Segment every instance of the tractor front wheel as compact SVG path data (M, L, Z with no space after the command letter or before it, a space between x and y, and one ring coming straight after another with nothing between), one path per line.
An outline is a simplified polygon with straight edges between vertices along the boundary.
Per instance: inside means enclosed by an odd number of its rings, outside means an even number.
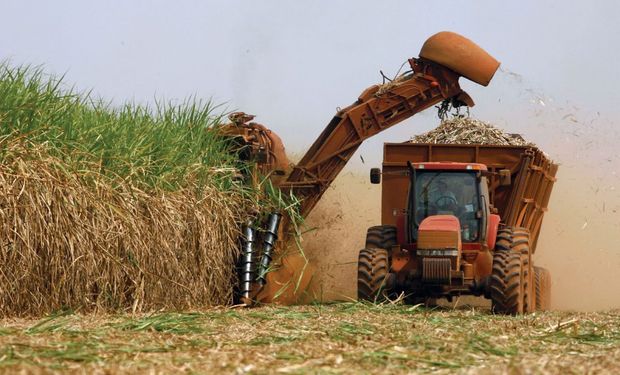
M397 244L397 230L395 226L389 225L382 225L376 226L369 227L367 231L366 242L366 248L379 248L384 249L390 252L392 247Z
M520 253L510 251L506 252L502 251L497 251L494 255L492 272L489 284L489 289L492 302L492 308L495 313L509 314L513 315L525 313L525 295L524 270L523 259Z
M357 280L358 288L358 299L374 302L381 302L386 300L389 296L391 287L390 283L392 275L389 272L389 259L387 250L380 248L364 248L359 252L358 265L358 276Z
M534 271L532 266L530 250L530 234L528 228L514 227L506 226L498 231L497 239L495 247L495 254L500 253L513 253L520 254L523 271L523 313L527 313L535 311L535 304Z

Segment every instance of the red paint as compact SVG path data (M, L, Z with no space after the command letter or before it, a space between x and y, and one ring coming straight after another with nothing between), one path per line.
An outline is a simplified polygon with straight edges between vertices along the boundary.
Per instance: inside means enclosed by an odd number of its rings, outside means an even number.
M462 244L462 250L480 250L482 249L482 245L479 243L474 243L476 242L470 243L467 242Z
M460 232L460 224L458 218L452 215L434 215L426 218L422 221L419 227L419 231L453 231Z
M489 217L487 229L487 245L489 249L493 249L495 245L500 221L500 216L496 214L491 214Z
M478 251L482 250L482 245L479 243L474 243L462 243L462 250L470 250L468 251L474 250L478 250ZM417 248L417 243L410 243L402 245L400 247L409 251L415 251Z
M396 216L397 239L398 244L402 245L406 244L407 241L406 236L406 215L405 215L401 213Z

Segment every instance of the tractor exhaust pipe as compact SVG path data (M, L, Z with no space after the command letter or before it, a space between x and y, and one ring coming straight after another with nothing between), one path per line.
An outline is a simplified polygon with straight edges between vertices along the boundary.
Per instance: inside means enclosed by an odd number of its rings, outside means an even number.
M253 223L251 220L244 226L243 233L243 241L242 254L240 268L241 273L240 278L240 292L243 302L246 303L250 299L251 285L255 277L255 267L254 244L256 239L255 232L255 228L253 227Z
M261 286L265 285L266 281L266 274L267 274L269 265L272 259L274 246L278 238L278 231L282 215L279 213L271 213L269 217L266 230L263 241L264 246L262 258L260 264L259 263L258 281Z

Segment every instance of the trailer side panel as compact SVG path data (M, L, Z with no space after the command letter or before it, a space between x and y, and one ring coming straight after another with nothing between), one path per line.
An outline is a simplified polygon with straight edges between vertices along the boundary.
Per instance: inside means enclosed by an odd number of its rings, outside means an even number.
M456 145L402 143L385 143L384 148L383 179L382 186L382 223L396 225L395 213L405 211L409 181L407 174L407 160L413 163L436 162L484 163L492 173L504 169L510 170L512 184L508 186L500 186L498 176L489 177L489 191L492 206L497 209L504 225L525 227L529 229L531 234L531 248L535 249L544 213L546 211L558 166L546 157L541 151L534 147L522 146Z

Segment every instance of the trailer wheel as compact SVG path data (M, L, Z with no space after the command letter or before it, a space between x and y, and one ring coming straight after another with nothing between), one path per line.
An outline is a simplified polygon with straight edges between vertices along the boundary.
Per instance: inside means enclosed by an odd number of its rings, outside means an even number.
M523 297L524 313L535 311L534 271L531 265L530 244L530 234L528 229L519 227L504 227L498 231L495 249L496 252L512 252L521 254L523 267L523 283L524 293Z
M492 272L489 284L489 289L492 302L492 308L495 313L510 314L520 314L525 311L524 307L525 298L523 258L520 253L513 252L497 251L494 255Z
M535 303L537 311L545 311L549 310L550 306L551 296L551 279L550 272L546 269L542 267L534 266L535 284L535 295L536 303Z
M358 266L358 299L374 302L381 302L387 299L389 295L390 287L389 283L390 279L388 251L380 248L365 248L359 251Z
M392 247L397 244L397 230L395 226L389 225L383 225L379 226L373 226L367 229L366 244L366 248L375 248L386 249L389 253Z

